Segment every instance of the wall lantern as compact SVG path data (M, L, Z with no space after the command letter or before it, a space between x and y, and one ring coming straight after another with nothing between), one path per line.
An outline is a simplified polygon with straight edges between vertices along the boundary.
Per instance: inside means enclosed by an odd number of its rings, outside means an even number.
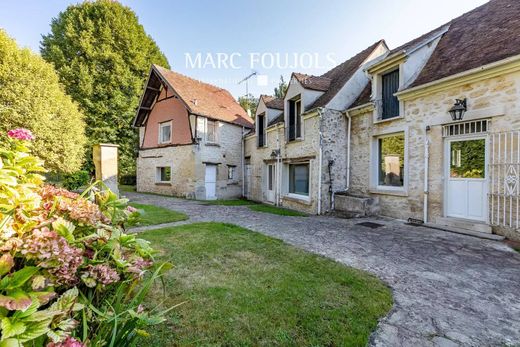
M449 112L453 121L459 121L463 119L464 114L467 110L467 100L465 99L456 99L456 101L453 107L451 108L450 108Z
M273 150L270 156L271 156L272 159L276 159L280 154L280 150L278 149L274 150Z

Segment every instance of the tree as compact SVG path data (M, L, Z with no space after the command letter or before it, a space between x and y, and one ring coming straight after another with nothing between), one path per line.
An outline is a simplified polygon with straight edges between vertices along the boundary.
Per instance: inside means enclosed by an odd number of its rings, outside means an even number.
M84 118L78 107L65 92L52 65L44 61L40 56L33 53L28 49L20 49L14 40L9 37L4 31L0 29L0 132L4 134L0 136L0 141L5 141L5 134L8 130L21 127L30 129L36 138L33 144L33 152L45 160L47 169L68 173L78 170L81 166L84 156L84 147L86 142Z
M68 93L78 102L86 117L87 131L90 149L87 153L87 169L92 170L91 145L101 142L115 143L120 145L120 174L133 174L135 170L135 159L137 154L138 138L137 131L132 126L132 122L142 89L152 63L169 68L167 60L154 41L145 31L132 10L116 1L100 0L86 1L69 7L52 20L50 34L43 36L41 44L41 53L44 59L53 63Z
M288 85L285 81L282 74L281 76L280 74L280 81L278 87L275 87L274 90L274 94L276 98L283 98L288 87Z
M247 94L238 98L239 103L246 112L248 112L251 117L255 117L257 105L259 100L251 94Z

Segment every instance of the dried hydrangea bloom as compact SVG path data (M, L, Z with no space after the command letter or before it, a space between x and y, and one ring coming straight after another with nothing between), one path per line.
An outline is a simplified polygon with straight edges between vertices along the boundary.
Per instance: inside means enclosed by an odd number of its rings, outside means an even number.
M53 277L53 281L58 285L69 285L79 282L76 273L79 267L83 262L83 250L70 246L65 238L50 230L46 227L39 229L34 229L32 233L24 239L24 243L20 252L28 258L38 259L38 266L46 269Z
M85 345L81 342L72 337L67 337L66 339L60 342L54 343L56 342L52 342L48 343L46 347L84 347Z
M112 268L108 265L102 264L96 265L89 265L86 270L81 276L81 277L85 284L89 287L94 287L98 284L105 286L119 281L120 279L119 275L116 270Z

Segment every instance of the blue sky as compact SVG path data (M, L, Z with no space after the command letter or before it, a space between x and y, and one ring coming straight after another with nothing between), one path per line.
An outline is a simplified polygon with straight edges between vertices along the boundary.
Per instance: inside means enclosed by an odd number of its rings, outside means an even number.
M281 74L287 79L292 71L314 74L320 74L333 67L333 63L340 63L383 37L392 49L486 2L486 0L339 0L317 1L306 0L292 1L281 0L243 1L222 0L218 1L204 0L183 1L149 0L122 0L121 2L133 9L146 30L156 41L169 60L172 69L198 79L224 87L237 96L245 94L245 83L238 86L237 82L255 70L263 79L250 78L249 91L257 96L261 93L271 94ZM22 46L26 46L37 52L41 35L49 32L51 19L75 1L55 0L1 0L0 5L0 26ZM198 53L201 57L200 64L195 64ZM219 66L217 53L221 53ZM288 64L296 67L284 68ZM230 64L233 56L234 67Z

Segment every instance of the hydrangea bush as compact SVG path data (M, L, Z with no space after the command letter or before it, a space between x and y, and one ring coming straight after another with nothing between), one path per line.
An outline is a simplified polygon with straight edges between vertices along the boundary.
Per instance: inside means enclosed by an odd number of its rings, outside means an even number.
M119 198L107 189L99 189L102 184L98 182L81 195L44 183L42 162L30 154L30 146L34 136L26 128L8 131L7 148L0 149L0 347L23 346L63 347L68 346L126 346L134 344L138 335L146 335L145 326L161 323L165 312L147 311L142 303L153 282L168 268L168 264L154 264L151 249L148 242L125 233L125 227L138 218L138 211L127 206L127 200Z

